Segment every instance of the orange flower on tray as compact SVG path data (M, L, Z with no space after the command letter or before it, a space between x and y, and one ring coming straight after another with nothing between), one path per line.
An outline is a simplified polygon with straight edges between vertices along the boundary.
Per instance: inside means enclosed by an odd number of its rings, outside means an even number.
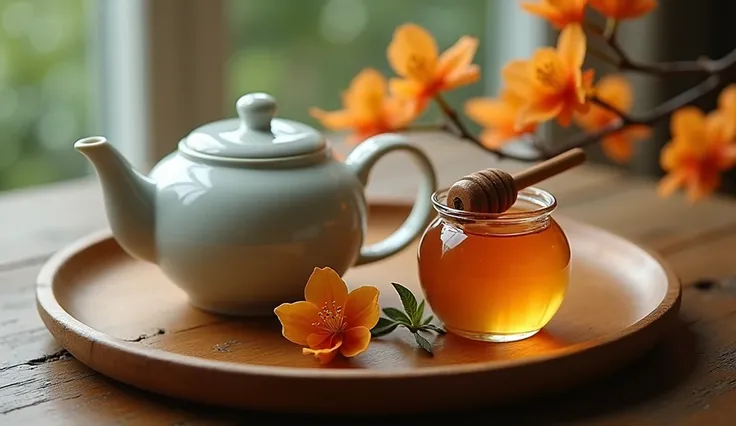
M608 157L620 163L626 162L631 158L633 151L633 141L649 138L651 134L649 127L645 126L628 126L621 130L605 136L602 140L602 148ZM622 113L628 113L633 103L633 94L630 84L622 75L609 75L600 80L596 86L595 91L597 97ZM575 115L576 122L580 127L589 132L593 132L614 124L620 121L620 117L615 113L601 106L592 103L587 113Z
M550 22L556 29L561 29L572 23L582 23L584 19L584 14L587 0L539 0L538 3L522 3L522 8L528 12L542 17Z
M574 112L584 113L588 111L589 105L588 97L592 90L593 76L592 69L583 73L581 69L586 53L586 37L581 27L577 24L567 26L560 34L556 49L547 47L538 49L530 60L524 61L520 60L512 61L503 68L503 75L508 87L519 99L523 99L517 118L516 129L521 130L530 124L543 122L555 118L561 126L566 127L570 124Z
M304 354L312 354L324 364L331 362L338 352L347 357L354 357L365 351L370 343L372 328L377 324L379 317L379 289L369 286L359 287L348 293L347 286L338 274L330 268L315 268L305 287L305 301L281 304L274 310L282 325L282 333L285 338L294 343L307 347L302 349Z
M632 19L640 17L654 10L657 6L657 0L589 0L591 7L595 9L606 17L618 20Z
M468 117L484 127L480 139L483 145L491 149L497 149L523 135L536 131L536 124L532 123L517 130L516 123L518 113L523 100L508 90L504 90L498 99L482 98L469 99L465 106L465 112Z
M386 79L377 70L369 68L362 71L352 80L348 89L342 95L343 110L328 112L318 108L310 108L310 114L317 119L327 128L334 130L352 130L349 140L353 142L359 142L372 136L393 131L405 127L415 118L411 104L401 99L388 96Z
M660 159L661 167L669 173L661 180L659 187L660 196L668 196L680 187L685 187L689 201L696 201L710 194L719 186L722 172L736 166L736 145L734 141L736 134L736 117L727 115L721 110L713 111L706 116L701 110L695 107L686 107L675 112L672 117L671 126L672 140L662 149Z
M390 80L390 86L392 93L413 101L416 113L423 111L429 100L439 93L452 90L462 86L476 82L480 76L479 66L472 63L478 44L477 38L467 36L462 37L451 47L439 56L437 43L431 34L418 25L409 23L399 26L394 33L393 38L387 50L388 61L393 69L401 77Z

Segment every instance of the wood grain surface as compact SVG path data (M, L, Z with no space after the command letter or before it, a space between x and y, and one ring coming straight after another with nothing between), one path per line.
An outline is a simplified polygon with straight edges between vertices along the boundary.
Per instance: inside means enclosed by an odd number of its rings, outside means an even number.
M399 331L374 341L366 352L350 360L339 358L324 368L313 357L301 355L301 348L283 339L277 318L240 319L211 315L191 307L184 292L170 282L154 265L131 259L108 234L86 238L53 257L40 274L37 294L41 315L50 330L77 359L108 376L144 389L199 402L262 410L369 413L418 411L421 403L455 409L508 401L518 397L567 389L612 371L646 351L673 329L680 301L680 284L669 268L633 244L597 229L569 220L563 222L573 251L571 284L559 312L541 333L520 342L497 344L473 342L450 334L434 339L434 357L417 348L409 333ZM416 268L416 243L393 258L349 270L346 279L350 288L371 284L381 289L380 306L402 307L390 283L397 280L421 297ZM370 238L379 241L397 228L408 214L411 207L374 206L370 211ZM337 385L344 389L327 400L322 397ZM370 402L354 395L372 395ZM423 398L410 397L424 391Z
M589 385L555 395L506 406L455 413L412 416L411 420L474 423L528 424L641 425L732 425L736 412L736 284L732 279L736 271L736 202L717 196L692 206L680 194L664 201L657 198L654 182L630 177L617 170L585 166L546 181L542 186L558 196L561 214L596 225L651 248L669 261L684 283L680 320L675 333L630 367ZM220 409L161 397L112 381L92 371L63 351L41 322L35 306L34 283L40 267L50 254L80 237L106 227L99 187L94 179L87 179L6 194L0 198L0 385L0 424L18 425L143 424L187 425L224 424L324 423L325 416L284 415ZM526 166L505 162L500 164L455 141L437 137L419 137L437 166L443 186L466 174L485 167L503 167L511 172ZM400 153L379 163L368 187L371 198L395 199L413 195L415 181L399 165ZM406 424L408 418L399 416L375 418L367 417L353 418L330 417L330 421L348 421L352 424ZM147 336L135 336L143 346L151 339Z

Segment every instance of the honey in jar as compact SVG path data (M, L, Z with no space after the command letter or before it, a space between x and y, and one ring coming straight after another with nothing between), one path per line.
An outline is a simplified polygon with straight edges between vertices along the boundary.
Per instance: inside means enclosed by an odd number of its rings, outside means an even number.
M460 336L480 341L507 342L531 337L546 325L556 313L566 293L570 276L570 247L564 232L551 215L556 206L556 199L548 192L535 188L527 188L519 192L518 198L512 208L501 214L476 213L453 209L445 205L447 190L439 191L433 195L432 202L439 215L427 228L421 239L418 252L420 282L427 302L448 331Z

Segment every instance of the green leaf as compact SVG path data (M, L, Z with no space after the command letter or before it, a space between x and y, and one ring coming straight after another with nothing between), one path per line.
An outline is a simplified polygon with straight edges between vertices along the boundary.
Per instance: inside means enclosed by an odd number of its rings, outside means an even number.
M389 307L383 309L383 312L391 319L404 325L411 326L411 321L409 317L403 312L395 308Z
M419 333L415 332L414 334L416 342L417 342L420 347L429 353L432 354L432 347L430 342L419 334Z
M420 327L420 330L427 331L433 331L437 333L442 335L446 333L447 332L443 329L435 325L431 324L427 324Z
M434 317L435 316L431 315L426 318L425 319L422 323L422 325L427 325L431 323L433 321Z
M395 323L394 321L387 318L381 317L380 316L377 323L373 328L373 329L382 328L389 326Z
M413 318L417 310L417 303L416 299L411 291L405 287L398 283L392 282L392 284L396 290L400 297L403 306L405 311L409 318Z
M382 327L378 327L378 326L371 329L371 333L372 337L380 337L388 334L394 331L400 324L395 322L390 322L389 325Z
M420 326L422 322L422 318L424 314L425 306L425 300L422 300L412 318L412 325L416 327Z

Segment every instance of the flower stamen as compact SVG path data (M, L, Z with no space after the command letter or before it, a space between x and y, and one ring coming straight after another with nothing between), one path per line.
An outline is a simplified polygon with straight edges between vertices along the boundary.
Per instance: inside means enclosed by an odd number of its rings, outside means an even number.
M314 326L321 328L330 333L338 333L344 331L347 327L347 317L344 316L342 306L337 305L336 301L332 301L330 305L325 301L321 309L318 313L319 320L311 324Z

